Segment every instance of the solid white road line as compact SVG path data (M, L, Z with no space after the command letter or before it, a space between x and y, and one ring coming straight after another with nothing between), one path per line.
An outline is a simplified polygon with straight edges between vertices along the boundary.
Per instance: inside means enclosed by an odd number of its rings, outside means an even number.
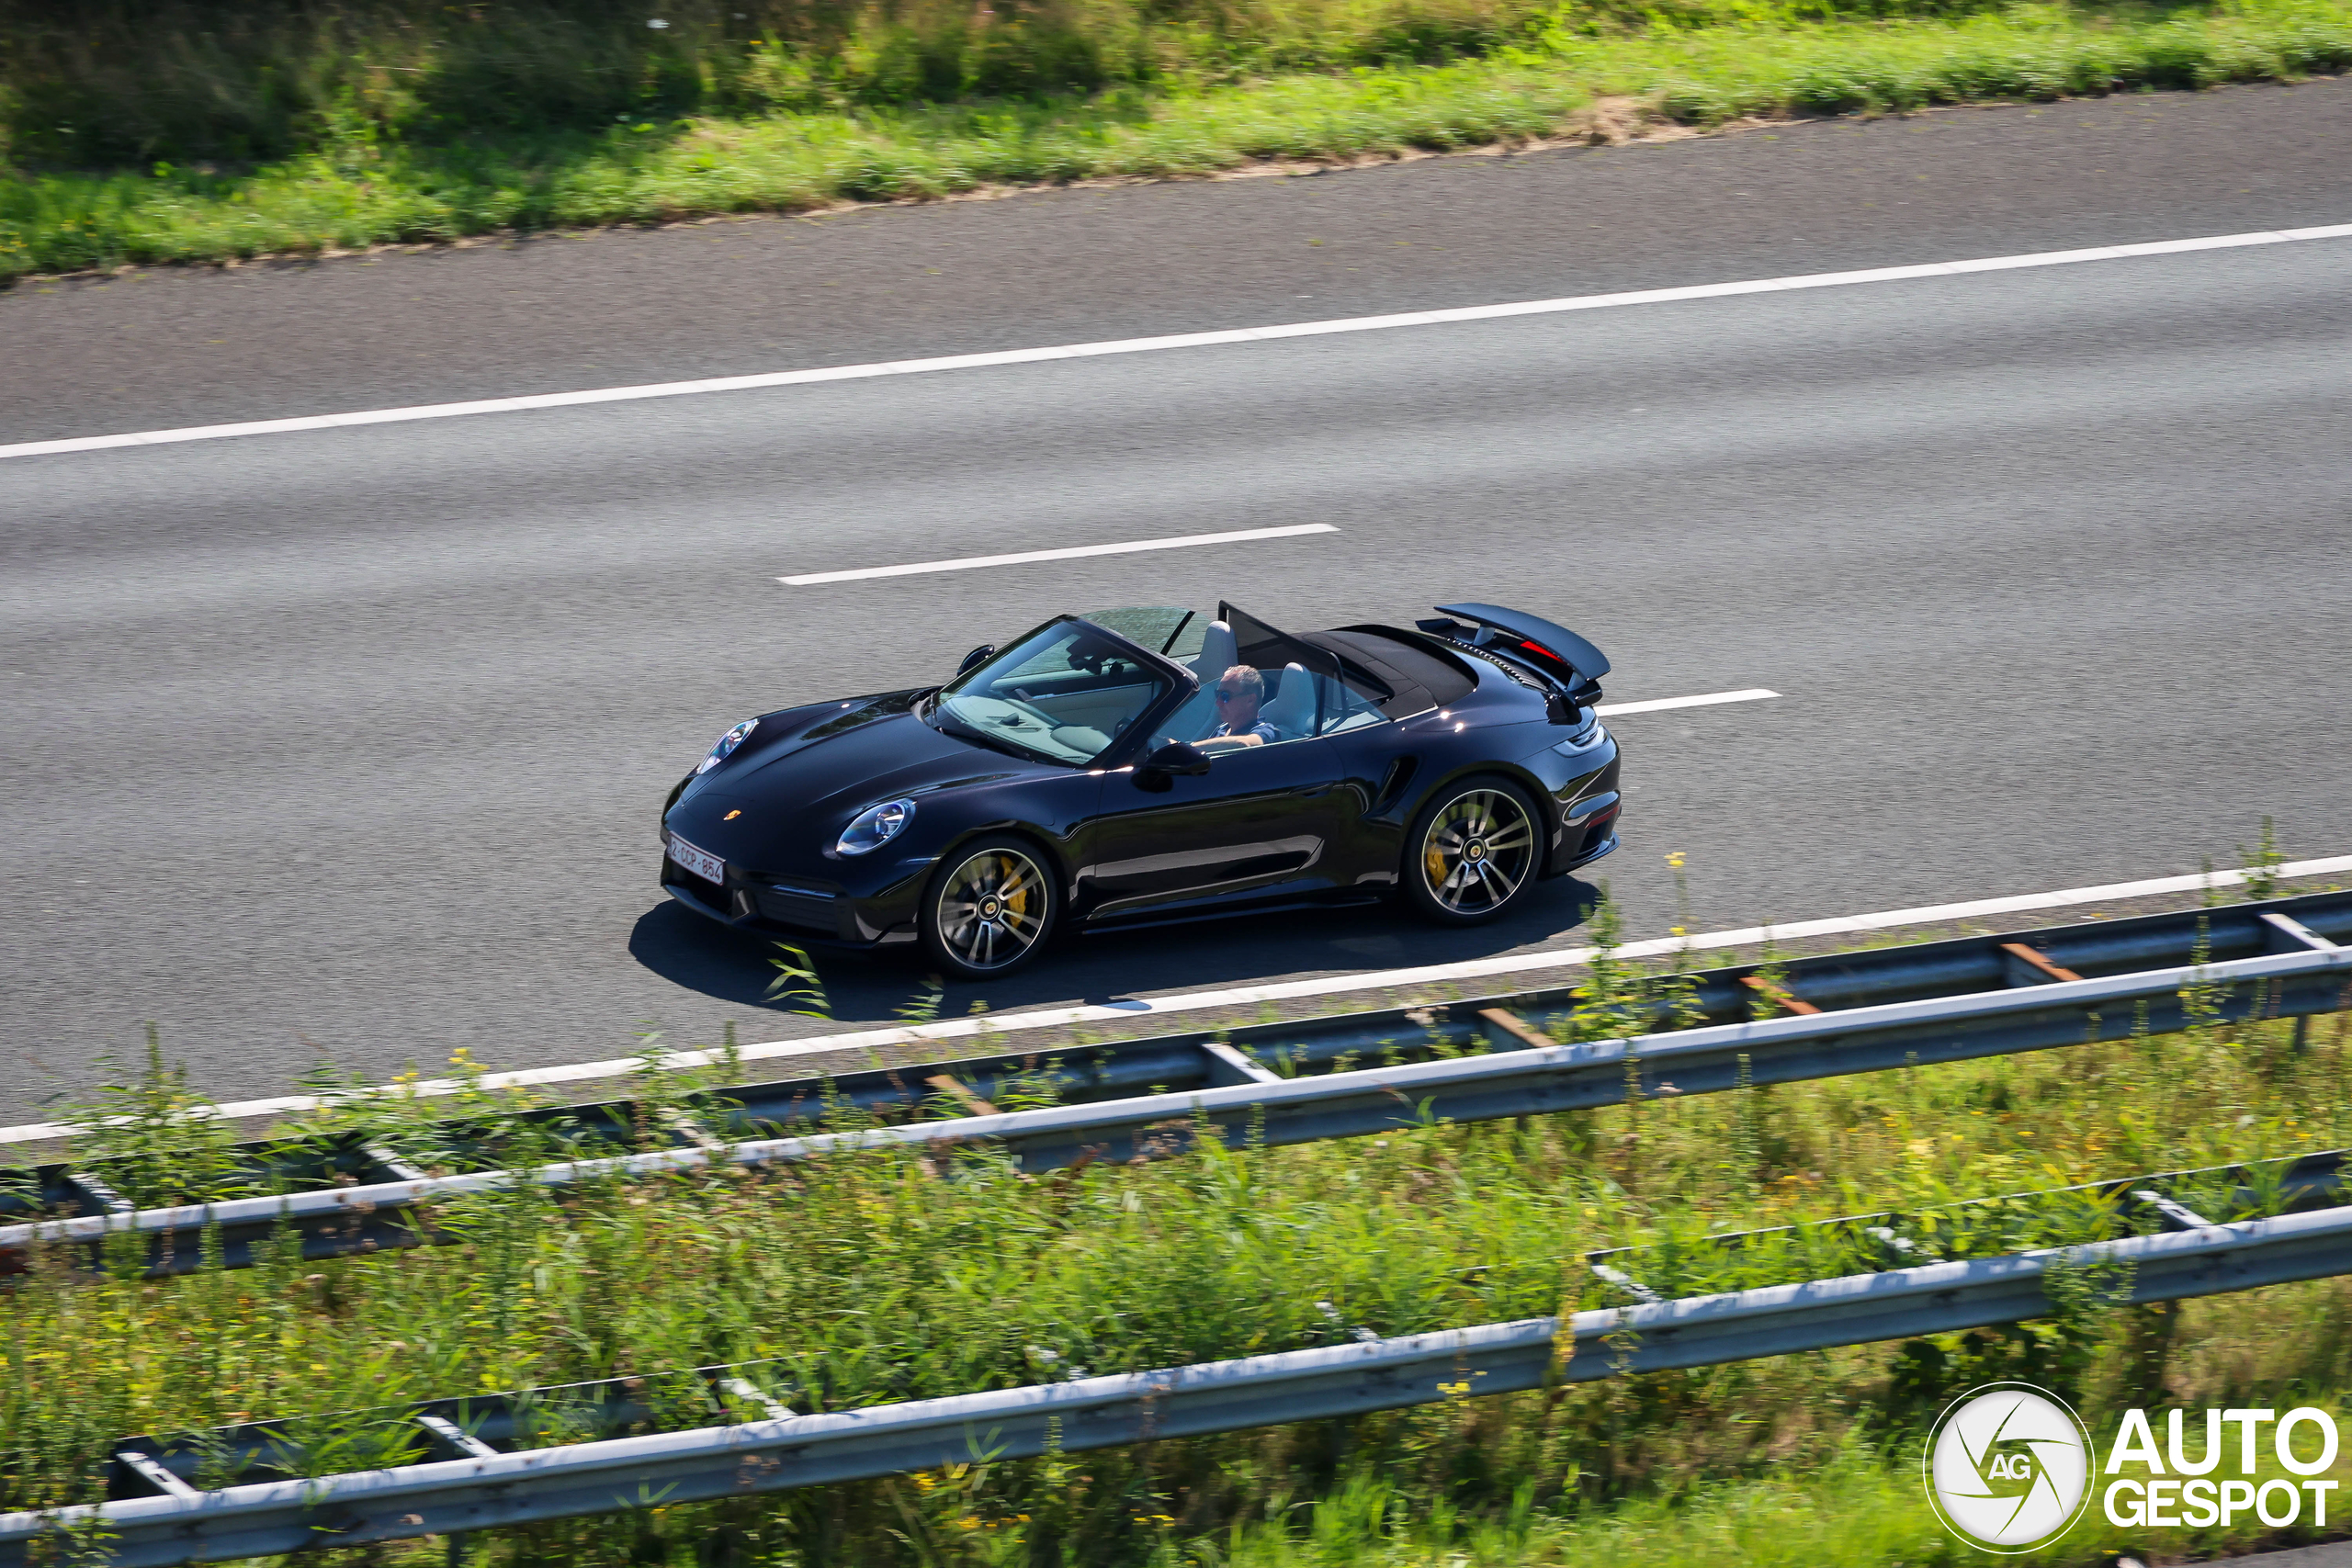
M948 1020L917 1026L871 1030L741 1046L734 1055L741 1062L803 1056L825 1052L992 1036L1023 1031L1415 985L1512 976L1534 976L1588 963L1598 949L1582 946L1526 954L1091 1005ZM1614 950L1617 957L1646 957L1832 935L2240 886L2249 877L2245 870L2226 870L1625 943ZM635 1057L483 1075L477 1082L481 1089L548 1085L620 1076L645 1068L645 1058ZM219 1119L245 1119L316 1110L327 1101L316 1097L295 1096L224 1104L212 1108ZM2352 872L2352 855L2279 864L2269 874L2290 879ZM64 1124L42 1123L0 1128L0 1145L64 1137L74 1129ZM657 1063L663 1068L706 1066L722 1059L715 1050L670 1053ZM449 1095L469 1086L458 1080L437 1079L404 1084L397 1092L424 1097Z
M1170 537L1153 540L1086 546L781 577L776 580L786 585L804 586L866 579L892 577L1194 547L1233 542L1339 532L1336 526L1326 523Z
M1772 690L1759 688L1721 693L1600 705L1593 711L1603 716L1610 716L1777 698L1781 694Z
M1128 354L1699 299L1786 290L1838 287L2318 240L2352 238L2352 223L1849 271L1261 327L517 397L230 423L0 446L0 459L124 447L729 391L1122 354Z

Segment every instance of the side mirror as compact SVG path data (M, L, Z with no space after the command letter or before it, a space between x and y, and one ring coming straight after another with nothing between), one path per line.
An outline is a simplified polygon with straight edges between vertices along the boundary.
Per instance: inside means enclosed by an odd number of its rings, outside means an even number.
M991 657L996 650L995 645L981 645L967 654L959 664L956 673L958 678L967 673Z
M1164 789L1173 776L1202 776L1211 769L1211 757L1189 743L1170 742L1153 750L1143 760L1135 775L1136 784L1145 789Z

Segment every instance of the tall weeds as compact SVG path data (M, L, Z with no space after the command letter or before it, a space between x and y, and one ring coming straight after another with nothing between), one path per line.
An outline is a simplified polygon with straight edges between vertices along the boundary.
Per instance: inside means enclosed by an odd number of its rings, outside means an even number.
M1612 0L1565 8L1546 0L667 0L627 6L609 0L517 0L449 6L432 0L0 0L0 118L14 157L85 165L162 160L278 158L357 134L439 143L491 132L582 130L684 115L739 116L1094 93L1108 88L1236 79L1272 72L1437 62L1482 55L1550 29L1594 33L1611 28L1956 15L1994 8L1996 0L1776 0L1767 6L1720 0Z
M1377 1138L1027 1177L986 1152L845 1154L763 1176L708 1171L552 1193L526 1189L447 1207L435 1217L458 1246L310 1266L286 1247L251 1269L147 1283L128 1251L96 1277L55 1251L0 1296L0 1509L89 1498L109 1440L239 1420L760 1359L800 1409L829 1409L1340 1341L1357 1326L1390 1335L1622 1300L1579 1262L1589 1248L1639 1247L1618 1263L1652 1289L1674 1295L1846 1271L1880 1262L1861 1232L1804 1229L1725 1251L1710 1238L1770 1222L1894 1209L1931 1256L1972 1256L2107 1234L2118 1217L2086 1198L1952 1206L1953 1200L2154 1168L2270 1156L2347 1142L2340 1042L2296 1053L2272 1023L2001 1059L1502 1123L1426 1127ZM1291 1561L1370 1532L1405 1554L1481 1540L1544 1562L1699 1476L1787 1499L1799 1476L1899 1451L1957 1380L2025 1375L2095 1400L2151 1355L2141 1316L2109 1310L2115 1281L2086 1277L2054 1319L2003 1330L1496 1400L1469 1399L1342 1424L943 1472L665 1517L535 1527L492 1543L515 1562L686 1561L712 1538L773 1562ZM2347 1371L2342 1288L2324 1284L2183 1310L2205 1328L2167 1335L2166 1379L2342 1389ZM2146 1093L2150 1076L2201 1084L2226 1066L2233 1115ZM325 1423L321 1440L383 1441L384 1427ZM1639 1115L1639 1179L1627 1188L1617 1162Z

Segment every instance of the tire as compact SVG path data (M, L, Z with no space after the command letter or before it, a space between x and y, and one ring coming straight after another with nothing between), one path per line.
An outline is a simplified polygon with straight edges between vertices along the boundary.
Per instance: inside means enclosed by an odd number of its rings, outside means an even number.
M1408 853L1400 879L1416 911L1438 924L1459 927L1484 923L1519 907L1540 874L1545 847L1544 817L1524 791L1506 779L1487 775L1457 781L1437 791L1414 819L1407 839Z
M1029 841L1005 834L962 844L944 859L926 887L917 921L922 942L930 958L946 974L966 980L989 979L1009 974L1030 963L1049 941L1061 911L1059 893L1049 858Z

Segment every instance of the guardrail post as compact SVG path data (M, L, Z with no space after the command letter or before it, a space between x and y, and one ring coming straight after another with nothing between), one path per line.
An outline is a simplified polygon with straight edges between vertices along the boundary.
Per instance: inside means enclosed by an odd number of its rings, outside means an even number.
M85 1203L103 1215L135 1213L136 1206L96 1174L75 1171L66 1177L66 1183Z
M2131 1197L2155 1211L2163 1219L2183 1229L2201 1229L2211 1227L2213 1223L2184 1205L2155 1191L2143 1189L2132 1190Z
M2339 945L2290 917L2274 910L2262 912L2261 920L2270 928L2271 939L2268 945L2273 951L2295 951L2307 947L2314 950L2335 951ZM2308 1052L2311 1017L2309 1013L2299 1013L2295 1018L2291 1032L2290 1051L2299 1055Z
M1791 1014L1798 1016L1818 1016L1824 1010L1797 997L1784 986L1776 984L1760 975L1749 975L1741 983Z
M2278 951L2297 951L2302 948L2323 951L2336 951L2339 945L2290 917L2276 911L2264 911L2260 919L2277 933L2287 939L2284 942L2274 940L2271 946Z
M1351 1339L1358 1343L1377 1343L1381 1336L1362 1325L1350 1325L1329 1300L1315 1303L1317 1312L1330 1325L1346 1333Z
M141 1481L153 1487L163 1495L192 1498L201 1495L199 1489L190 1484L144 1451L126 1448L117 1450L113 1457Z
M1904 1259L1906 1264L1915 1264L1932 1256L1924 1252L1917 1243L1901 1235L1890 1226L1881 1225L1865 1227L1864 1233Z
M1528 1024L1514 1012L1500 1007L1480 1009L1476 1015L1487 1027L1485 1031L1490 1042L1500 1049L1545 1048L1558 1043Z
M2078 972L2056 964L2037 950L2021 942L2006 942L1999 945L2007 962L2006 966L2010 985L2033 985L2080 981L2083 977Z
M1654 1305L1663 1303L1668 1299L1659 1292L1634 1279L1624 1272L1607 1265L1595 1262L1589 1264L1590 1272L1644 1304Z
M923 1078L927 1086L955 1100L971 1116L989 1116L998 1114L996 1107L982 1098L958 1078L942 1071Z
M681 1109L670 1108L661 1112L656 1119L660 1124L690 1145L708 1154L721 1155L730 1146L725 1141L714 1135L700 1122Z
M736 1375L718 1377L714 1385L721 1393L760 1408L768 1419L778 1420L791 1418L796 1413L793 1409L743 1377Z
M374 1168L394 1180L420 1180L428 1179L428 1173L404 1158L388 1145L379 1143L365 1145L361 1152L371 1162Z
M1221 1042L1204 1042L1200 1048L1205 1059L1205 1080L1211 1088L1250 1083L1278 1083L1284 1080L1243 1052Z
M463 1457L481 1459L501 1458L500 1450L444 1417L428 1414L414 1416L416 1424Z

